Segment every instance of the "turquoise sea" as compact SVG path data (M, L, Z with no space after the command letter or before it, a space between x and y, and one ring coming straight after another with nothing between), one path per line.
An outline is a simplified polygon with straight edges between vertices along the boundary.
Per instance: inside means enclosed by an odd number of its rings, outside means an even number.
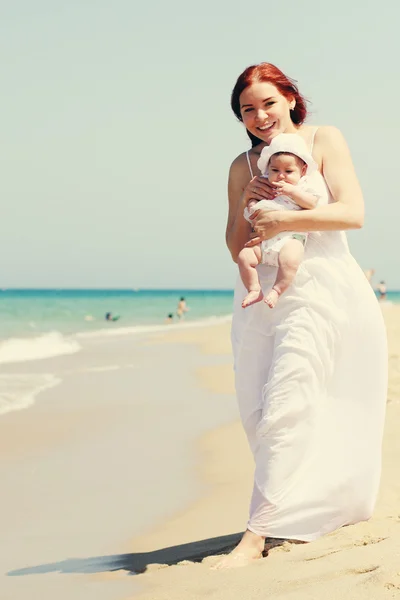
M232 319L233 290L54 290L22 290L2 289L0 293L0 364L2 368L0 375L0 415L32 406L38 393L61 383L59 373L53 372L49 363L38 369L26 369L25 362L78 353L102 343L111 336L128 336L134 348L145 335L170 330L191 327L199 327ZM189 310L180 322L176 315L177 304L181 297L185 297ZM400 291L388 292L386 305L400 304ZM120 317L117 321L106 321L104 315L109 312ZM173 313L172 323L166 323L166 316ZM117 356L113 357L112 368L116 368Z
M179 298L184 297L189 309L184 318L179 324L190 323L205 324L211 320L228 318L232 311L233 290L120 290L22 289L2 289L0 293L0 363L28 360L66 353L76 346L76 341L79 337L92 334L121 333L125 331L130 333L150 331L168 326L165 321L168 314L173 314L172 324L179 322L176 313ZM120 318L115 321L106 321L105 316L108 312Z
M232 312L233 290L155 290L109 289L105 290L39 289L2 289L0 293L0 363L9 362L17 362L53 356L77 351L80 337L91 335L107 335L113 333L141 333L171 326L165 322L168 314L173 314L172 324L195 324L199 326L218 320L229 319ZM180 297L185 297L189 310L180 323L175 313ZM387 303L400 303L400 291L388 292ZM114 316L120 315L117 321L106 321L105 316L109 311Z
M152 325L163 324L167 315L172 313L176 322L176 308L180 297L185 297L189 310L185 316L185 320L189 321L230 314L232 310L233 291L209 290L54 290L17 290L8 289L0 291L0 339L18 336L29 336L56 331L65 334L97 330L102 328ZM117 322L106 321L104 315L108 312L121 317Z

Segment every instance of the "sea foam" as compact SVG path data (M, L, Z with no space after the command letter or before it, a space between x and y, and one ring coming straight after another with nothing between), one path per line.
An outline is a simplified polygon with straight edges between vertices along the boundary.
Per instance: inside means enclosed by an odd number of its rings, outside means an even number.
M104 328L88 332L78 332L75 337L82 339L86 339L100 337L108 337L141 334L148 334L161 332L165 333L171 331L177 331L183 329L200 328L229 322L233 319L230 313L229 315L219 316L212 316L197 320L185 321L177 321L174 323L151 325L139 325L120 327L122 326L112 326L106 329Z
M64 337L58 332L53 332L32 338L10 338L0 343L0 363L8 363L21 362L42 359L61 355L77 353L80 349L80 345L77 341Z
M0 375L0 415L17 410L21 410L33 404L37 394L47 389L56 386L62 381L51 374L23 374L13 375Z

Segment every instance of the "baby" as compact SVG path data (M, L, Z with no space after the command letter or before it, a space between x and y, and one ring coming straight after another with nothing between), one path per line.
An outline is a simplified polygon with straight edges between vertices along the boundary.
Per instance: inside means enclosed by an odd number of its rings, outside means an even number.
M274 200L250 200L244 211L244 217L250 222L249 217L257 210L292 210L311 209L316 206L320 197L309 185L307 179L311 174L317 170L317 166L309 152L303 139L298 134L278 134L272 141L270 145L263 148L257 164L264 177L277 189L278 194ZM248 291L242 303L243 308L262 300L264 296L260 284L256 267L260 263L270 266L278 267L277 275L273 287L266 295L264 300L270 308L274 308L280 296L291 284L303 259L307 233L283 232L271 239L263 241L260 245L242 249L238 257L238 265L242 280Z

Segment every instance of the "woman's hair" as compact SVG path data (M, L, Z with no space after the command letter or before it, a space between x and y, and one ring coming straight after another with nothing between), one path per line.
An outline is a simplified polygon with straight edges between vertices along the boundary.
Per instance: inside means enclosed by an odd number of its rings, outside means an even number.
M233 89L231 97L231 107L237 118L242 121L239 98L242 92L248 87L254 83L266 82L270 83L276 87L282 95L288 99L294 98L296 103L294 109L290 111L291 120L294 124L299 125L305 121L307 113L306 101L299 91L295 80L288 77L279 69L274 65L266 62L248 67L239 77ZM263 141L256 137L246 130L253 147Z

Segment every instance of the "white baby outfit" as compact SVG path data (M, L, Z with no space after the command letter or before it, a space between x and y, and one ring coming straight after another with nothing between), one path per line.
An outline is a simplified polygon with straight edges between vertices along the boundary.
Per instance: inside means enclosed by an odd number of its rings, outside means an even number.
M296 134L279 134L272 140L271 144L263 149L257 164L264 177L272 154L280 152L287 152L295 155L302 159L307 165L307 172L305 176L301 178L297 186L302 190L314 194L319 198L320 197L309 184L309 176L317 170L317 165L308 150L304 140ZM296 239L300 241L305 245L307 238L307 233L283 232L270 239L261 242L261 264L276 267L278 266L278 257L281 249L289 239ZM260 210L274 211L279 210L304 210L291 199L284 195L280 195L271 200L261 200L254 207L244 209L244 218L251 223L250 217L255 211Z

